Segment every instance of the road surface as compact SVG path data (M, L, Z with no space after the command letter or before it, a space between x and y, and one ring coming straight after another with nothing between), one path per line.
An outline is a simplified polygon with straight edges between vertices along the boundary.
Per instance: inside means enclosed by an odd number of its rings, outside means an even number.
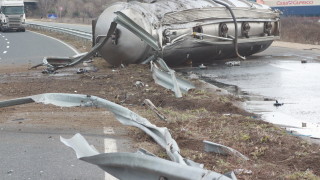
M77 54L77 51L68 45L56 39L43 35L38 34L33 32L28 31L26 32L5 32L7 33L0 32L0 64L40 64L45 56L57 56L68 57Z
M75 134L80 132L83 136L101 152L107 152L112 150L106 148L111 146L118 150L128 151L127 143L123 133L127 132L118 128L108 127L108 121L105 126L92 126L106 118L106 113L97 112L101 115L92 114L95 112L79 112L75 114L74 110L65 109L62 113L60 108L53 109L44 105L35 108L29 104L27 105L17 106L13 109L7 108L0 109L0 179L8 180L27 179L104 179L109 176L104 171L93 165L84 162L77 159L74 151L62 144L59 139L61 135L65 138L70 138ZM0 33L0 75L0 84L5 83L8 78L12 80L17 74L6 73L12 71L5 68L24 67L26 69L32 65L39 64L45 56L71 56L77 53L75 49L59 40L33 32L28 31L23 33L19 32L14 32ZM51 80L50 76L30 72L16 80L24 81L29 77L40 77L39 81L45 83ZM40 89L41 93L52 92L56 91L51 88L46 89ZM25 88L14 88L13 91L25 92ZM92 116L101 118L94 122L90 122ZM111 134L104 130L110 128L117 134ZM1 95L0 91L0 100L9 99L10 97ZM76 70L67 72L72 75ZM40 76L45 76L44 80ZM13 113L7 112L13 110ZM67 120L71 123L64 122Z

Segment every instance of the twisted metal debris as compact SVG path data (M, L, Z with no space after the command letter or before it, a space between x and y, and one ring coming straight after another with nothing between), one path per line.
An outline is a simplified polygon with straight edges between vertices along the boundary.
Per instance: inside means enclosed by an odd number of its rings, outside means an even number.
M131 180L139 180L143 179L152 180L218 180L227 180L236 179L233 173L230 174L230 177L211 171L206 170L198 167L187 166L183 164L174 162L159 158L152 154L144 150L140 150L135 153L98 153L80 134L76 134L75 136L70 139L60 138L61 142L70 147L75 151L78 158L89 163L99 166L102 169L106 171L115 177L120 179Z
M216 143L215 143L208 141L203 141L204 145L204 148L206 152L213 152L224 155L229 155L231 154L241 158L245 160L249 160L249 158L245 156L236 150L226 146Z
M180 150L176 141L172 138L170 133L166 127L158 127L151 123L146 119L126 108L110 101L95 96L76 94L52 93L47 93L10 100L0 102L0 108L10 106L35 102L46 104L51 104L62 107L92 107L105 108L112 112L118 121L125 125L137 127L153 138L159 145L165 149L172 162L159 158L147 156L142 156L141 154L123 153L115 153L99 154L95 149L90 149L85 140L78 136L77 140L72 141L65 144L75 149L78 158L97 165L106 171L121 179L145 179L144 173L145 174L147 179L159 179L159 174L165 174L164 178L175 179L200 179L227 179L234 179L215 172L203 169L203 165L184 158L180 154ZM130 176L122 171L124 168L130 175ZM187 177L185 177L189 172L193 172ZM62 139L63 143L68 141ZM158 172L154 172L155 168Z
M155 62L153 61L150 62L153 79L155 80L155 83L160 85L175 92L175 96L178 98L182 97L182 92L185 93L189 91L190 89L194 89L195 87L194 85L189 82L178 77L176 77L175 71L169 68L164 61L160 58L158 58ZM156 65L158 64L161 68L160 68Z

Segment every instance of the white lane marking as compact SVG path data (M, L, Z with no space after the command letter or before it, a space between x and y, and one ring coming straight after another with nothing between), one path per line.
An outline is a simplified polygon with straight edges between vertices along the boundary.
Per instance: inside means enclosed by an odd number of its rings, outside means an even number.
M10 44L9 40L7 43L8 44Z
M5 36L3 36L1 37L5 38Z
M6 46L6 48L10 48L10 46Z
M8 41L8 39L6 39L4 40Z
M8 51L4 51L3 54L6 54L7 52Z
M29 32L41 35L55 40L63 44L69 48L77 54L77 55L81 53L79 52L77 52L79 51L70 45L60 40L53 37L48 36L40 33L28 31Z
M112 138L105 138L104 141L105 149L105 153L117 152L117 147L116 140ZM113 135L114 133L114 131L112 127L105 127L103 128L104 134L110 135ZM105 180L119 180L106 172L105 175Z

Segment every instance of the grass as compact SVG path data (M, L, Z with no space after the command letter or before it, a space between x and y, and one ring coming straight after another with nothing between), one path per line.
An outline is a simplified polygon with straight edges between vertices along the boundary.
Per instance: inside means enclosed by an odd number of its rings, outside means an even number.
M302 17L282 17L281 20L281 41L300 43L307 44L320 45L320 24L319 20L320 18Z
M253 172L251 175L236 175L240 179L319 179L320 171L320 159L319 146L312 145L298 138L286 134L285 131L269 123L254 119L248 113L233 105L239 99L229 95L221 95L201 89L197 89L191 92L179 99L173 98L172 93L159 88L149 82L151 87L156 87L147 93L140 91L135 91L131 83L124 89L130 94L137 94L130 97L138 99L131 102L130 109L133 111L146 118L154 124L160 127L167 127L181 149L181 155L186 158L193 160L199 163L203 163L207 169L223 173L237 169L247 169ZM217 154L204 152L202 141L207 140L228 146L237 150L250 158L250 161L243 162L238 158L231 156L222 156ZM168 158L164 150L159 148L152 139L138 129L130 128L129 136L135 139L135 147L142 147L163 158ZM137 65L133 68L127 67L123 70L119 69L120 74L113 74L113 78L108 81L108 90L106 96L120 90L117 87L114 79L120 80L120 78L130 74L130 76L137 76L136 72L139 71L139 79L148 82L148 78L144 79L140 79L144 77L149 77L147 67L142 67ZM145 98L149 98L159 109L168 118L168 122L161 121L154 113L145 107L140 105ZM63 39L78 48L83 48L82 44L58 34L55 37ZM130 82L124 77L120 83L122 85ZM199 88L200 84L196 84Z
M319 180L320 178L313 174L313 172L309 170L305 170L307 171L301 171L295 172L291 174L286 176L285 179L292 180Z

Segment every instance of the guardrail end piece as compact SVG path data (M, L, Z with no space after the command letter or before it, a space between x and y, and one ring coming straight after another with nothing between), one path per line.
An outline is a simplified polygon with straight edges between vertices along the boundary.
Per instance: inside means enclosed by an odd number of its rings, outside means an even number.
M86 140L81 134L77 133L72 138L68 139L66 139L60 136L60 141L67 146L72 148L76 153L77 158L79 159L83 157L92 156L100 154L93 146L89 145L89 144Z
M215 143L208 141L203 141L204 145L204 148L205 152L214 152L223 155L234 155L241 158L245 160L249 160L250 159L236 150L226 146L216 143Z

